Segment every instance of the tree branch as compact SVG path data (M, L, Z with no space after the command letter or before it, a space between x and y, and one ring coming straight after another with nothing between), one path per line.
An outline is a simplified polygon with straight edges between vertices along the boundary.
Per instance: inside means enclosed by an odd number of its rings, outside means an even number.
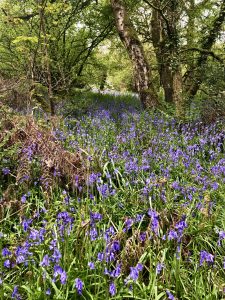
M190 47L192 48L188 48L181 51L183 52L184 51L196 51L204 55L208 55L212 57L221 63L224 64L224 63L223 59L216 54L212 51L205 49L203 49L195 47Z

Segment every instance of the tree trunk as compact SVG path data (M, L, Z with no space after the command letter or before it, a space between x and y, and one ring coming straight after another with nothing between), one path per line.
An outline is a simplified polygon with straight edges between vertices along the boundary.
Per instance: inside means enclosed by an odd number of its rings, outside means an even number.
M187 97L187 100L190 104L193 99L197 93L201 85L204 78L204 72L202 69L204 65L207 61L209 54L210 56L210 51L216 41L216 39L223 26L225 18L225 0L223 0L222 5L221 3L220 11L218 16L214 21L210 30L209 31L208 35L204 37L200 43L200 48L204 50L200 53L194 68L193 67L189 68L184 77L185 85L185 89Z
M40 32L42 32L43 36L43 47L45 58L44 62L45 66L44 67L46 75L46 80L48 88L48 95L51 113L52 116L56 115L55 114L55 105L53 96L52 79L51 73L50 60L48 50L48 41L46 32L45 19L44 11L45 7L45 4L41 3L42 5L39 10L40 22Z
M121 40L125 47L133 64L135 80L135 86L138 93L139 93L140 99L144 108L153 108L157 107L159 103L158 99L152 80L152 72L150 67L146 59L143 47L137 35L135 28L130 20L123 0L111 0L111 4L113 11L117 30Z
M165 101L170 103L173 102L173 91L172 84L173 86L172 79L172 71L170 65L170 58L168 54L168 50L166 46L166 37L165 33L163 29L163 20L160 13L155 9L154 8L152 12L151 27L152 40L155 50L158 67L158 69L160 80L160 84L163 88L164 89Z
M180 16L179 9L179 0L170 0L167 5L162 8L160 6L162 1L156 0L153 1L152 26L152 36L153 44L156 50L156 56L158 64L160 79L162 85L165 93L165 99L167 102L171 102L175 104L177 117L181 118L185 117L186 108L183 95L182 88L182 79L180 59L179 50L180 50L178 24Z

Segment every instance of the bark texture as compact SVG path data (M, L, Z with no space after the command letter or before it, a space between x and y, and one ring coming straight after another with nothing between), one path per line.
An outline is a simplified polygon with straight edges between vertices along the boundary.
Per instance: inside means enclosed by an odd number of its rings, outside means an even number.
M161 8L161 1L155 0L153 3L153 7L152 18L151 22L152 28L152 37L154 48L155 48L161 84L164 90L165 96L165 100L168 102L173 102L176 107L176 113L178 117L183 118L185 115L185 105L182 90L182 79L180 59L179 50L180 50L178 24L180 16L179 7L179 1L175 0L169 1L167 5Z
M140 99L144 108L153 108L157 107L159 103L158 99L152 80L152 72L150 66L147 61L142 44L130 19L125 5L123 0L111 0L111 5L114 15L116 27L121 40L125 47L133 64L134 72L135 87L140 96Z
M173 102L173 98L172 77L172 71L170 67L170 60L168 54L168 50L166 46L166 37L165 33L163 29L163 20L161 15L159 11L155 9L153 9L152 14L151 24L152 30L151 29L152 39L153 45L155 49L156 57L158 66L158 70L160 79L160 85L163 87L165 96L165 101L168 102Z
M204 73L202 69L202 68L207 61L209 55L210 55L211 51L210 51L215 43L218 35L221 30L225 20L225 0L223 0L220 7L220 11L219 14L216 19L215 19L207 36L204 36L204 37L200 43L200 48L204 51L201 51L198 58L194 68L189 68L184 77L185 84L185 88L188 101L190 103L194 97L197 93L202 83L204 77Z

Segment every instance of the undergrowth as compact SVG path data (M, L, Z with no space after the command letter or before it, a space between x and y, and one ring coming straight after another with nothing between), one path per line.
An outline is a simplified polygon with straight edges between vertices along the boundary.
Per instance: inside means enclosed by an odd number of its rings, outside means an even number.
M114 99L111 106L109 100L106 106L88 110L85 115L65 118L64 123L46 123L42 120L19 116L1 108L1 123L0 148L1 152L0 171L0 249L1 253L0 294L1 299L198 299L223 299L225 288L224 280L225 272L225 212L224 208L225 190L224 123L220 122L204 125L199 123L181 124L158 113L141 112L138 107L116 105ZM45 180L44 164L48 167L48 175L51 179ZM21 169L26 165L25 175L21 176Z

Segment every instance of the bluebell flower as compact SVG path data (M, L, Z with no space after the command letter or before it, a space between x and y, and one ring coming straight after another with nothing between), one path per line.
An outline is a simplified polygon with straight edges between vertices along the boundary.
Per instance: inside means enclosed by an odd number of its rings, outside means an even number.
M42 267L48 267L50 264L49 257L47 253L46 256L45 254L40 264Z
M10 256L12 254L11 251L8 250L8 248L3 248L2 251L2 255L3 257Z
M27 232L29 228L31 223L32 223L32 219L26 219L24 218L22 222L22 225L24 232Z
M51 295L51 291L49 287L46 291L46 295Z
M111 250L116 252L120 250L120 245L119 241L115 240L116 241L113 241L111 246Z
M63 271L62 267L58 265L55 265L54 267L54 271L53 276L56 277L59 275L61 275Z
M114 268L116 269L112 271L109 275L114 278L120 277L119 276L121 273L121 264L117 264L116 268Z
M109 292L111 296L115 296L116 294L116 287L114 283L115 282L111 282L109 286Z
M58 248L54 248L54 251L52 256L51 259L53 262L58 263L60 260L62 256L60 250Z
M172 293L168 290L166 291L168 299L172 300L176 299L175 298Z
M75 286L78 294L81 295L82 293L84 284L83 283L81 279L80 278L76 278L75 281Z
M91 270L94 270L95 268L94 262L88 262L88 265Z
M20 254L20 255L17 256L16 261L17 264L24 263L26 259L25 256Z
M136 281L138 279L139 275L139 273L136 267L130 267L130 273L129 278L133 280L134 281Z
M11 263L9 259L5 260L3 264L5 268L10 268L11 267Z
M141 232L139 236L140 241L143 242L145 241L147 236L146 232Z
M89 231L91 241L93 241L97 239L98 235L98 233L96 227L92 227L90 230L90 233Z
M166 266L162 263L158 263L156 267L156 273L158 276L161 272L165 267Z
M213 255L208 252L204 250L200 251L200 266L202 266L204 262L207 262L209 266L210 265L213 264L214 260L214 255Z
M148 214L151 219L151 228L153 232L157 235L158 235L159 225L159 216L158 212L157 212L154 210L149 209L148 212Z
M22 299L18 291L18 286L14 286L13 290L12 295L11 294L12 299L21 300Z
M22 194L21 201L23 203L25 203L27 199L26 197L27 197L25 193L23 196Z
M61 284L64 284L62 285L66 284L67 279L67 275L66 271L62 270L64 271L60 274L60 278Z
M220 247L221 245L221 240L222 242L225 238L225 232L223 231L219 231L219 239L217 243Z
M99 252L97 256L98 261L103 261L104 257L104 253L100 252Z
M168 240L171 240L179 238L178 237L177 232L174 230L170 230L168 234Z
M4 167L3 169L2 167L2 172L5 176L6 175L10 174L10 169L8 167Z
M90 212L90 216L91 222L99 221L102 220L102 215L100 213L96 212Z

